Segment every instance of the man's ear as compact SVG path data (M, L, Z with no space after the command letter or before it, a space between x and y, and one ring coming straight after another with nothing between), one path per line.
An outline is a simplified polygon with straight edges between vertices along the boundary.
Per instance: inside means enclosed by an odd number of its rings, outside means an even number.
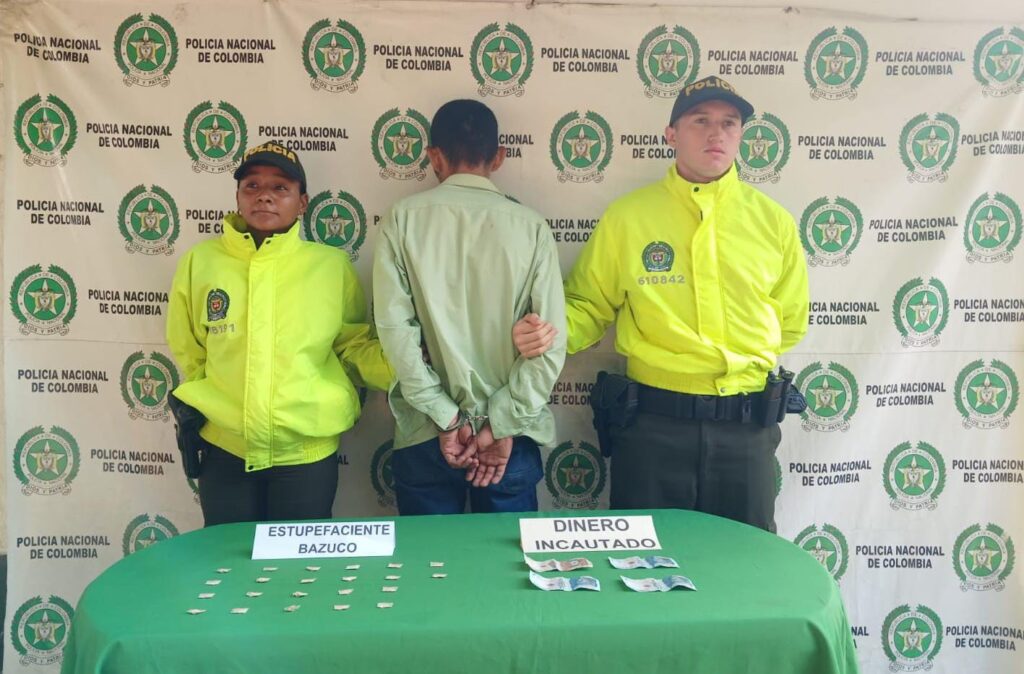
M449 168L447 159L442 151L438 147L428 146L426 150L431 166L435 174L439 176L446 176Z
M499 145L496 153L490 164L490 172L495 172L501 167L507 155L507 147Z

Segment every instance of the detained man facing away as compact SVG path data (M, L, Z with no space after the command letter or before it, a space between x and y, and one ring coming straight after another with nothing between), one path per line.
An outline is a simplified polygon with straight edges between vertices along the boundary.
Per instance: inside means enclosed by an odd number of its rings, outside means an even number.
M505 148L499 146L497 119L484 103L459 99L442 105L432 121L429 160L441 185L397 202L383 224L375 251L373 282L375 319L383 349L398 375L388 395L396 423L392 469L400 514L461 513L468 495L472 512L516 512L537 510L536 485L543 473L538 445L555 441L554 419L546 404L565 360L564 297L555 243L543 216L503 195L488 178L504 161ZM560 335L540 358L521 358L511 339L513 323L532 311L552 318ZM430 362L422 357L424 345Z

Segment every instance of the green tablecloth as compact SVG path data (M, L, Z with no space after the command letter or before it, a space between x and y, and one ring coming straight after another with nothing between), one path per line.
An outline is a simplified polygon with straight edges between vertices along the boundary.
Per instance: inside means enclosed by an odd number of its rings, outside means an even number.
M78 605L64 656L63 673L232 672L360 672L429 673L474 672L644 673L844 674L858 671L853 642L838 586L815 559L784 539L729 521L693 512L668 510L652 512L664 553L677 559L680 569L618 571L609 565L606 553L586 553L596 568L559 575L599 577L602 591L545 592L531 586L519 545L518 514L396 518L397 547L393 558L250 561L254 524L227 525L191 532L136 553L111 567L87 587ZM699 590L641 594L626 589L618 576L661 577L678 572L691 578ZM245 615L230 614L234 607L250 607ZM396 593L381 592L383 585L398 585ZM380 601L395 602L391 609L376 608ZM208 609L203 615L188 615L190 608ZM216 592L213 599L197 599L201 592ZM263 591L262 597L246 598L246 591ZM334 604L350 604L348 611L334 611ZM402 562L402 569L387 569L388 562ZM302 607L294 613L282 610L293 603ZM341 597L337 591L348 586L354 593ZM292 598L294 591L309 592L307 598ZM430 561L444 561L444 568L430 568ZM344 570L352 562L362 565L358 571ZM430 578L436 571L449 574L445 579ZM271 582L256 584L258 576L271 577ZM210 578L223 581L217 586L204 585Z

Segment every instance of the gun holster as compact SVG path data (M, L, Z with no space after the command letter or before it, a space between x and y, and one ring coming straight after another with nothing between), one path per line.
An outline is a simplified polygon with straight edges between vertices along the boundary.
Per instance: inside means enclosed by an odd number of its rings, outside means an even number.
M200 436L199 431L206 422L205 416L197 409L183 402L177 398L171 393L167 399L170 410L175 420L176 439L181 456L183 468L186 476L194 479L200 477L202 454L205 447L205 443Z
M636 417L638 405L638 384L624 376L600 370L590 395L590 403L594 414L593 423L598 436L598 442L603 456L610 457L612 453L612 445L610 435L612 425L623 429L631 425Z
M785 400L785 413L792 414L800 414L804 412L808 405L804 396L796 386L791 385L795 374L780 367L780 373L783 378L788 384Z
M775 423L781 423L785 418L786 414L798 414L803 412L807 406L806 400L802 394L793 384L794 373L786 370L780 366L778 376L773 372L769 372L764 390L759 397L757 407L758 411L757 420L759 424L766 427Z

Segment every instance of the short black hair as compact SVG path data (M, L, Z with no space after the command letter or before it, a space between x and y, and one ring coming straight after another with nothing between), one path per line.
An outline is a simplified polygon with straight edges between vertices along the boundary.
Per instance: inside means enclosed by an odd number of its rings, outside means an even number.
M433 118L430 131L431 145L439 149L453 166L479 166L492 160L497 153L499 145L497 120L493 112L484 104L478 101L466 99L448 101L438 109Z

